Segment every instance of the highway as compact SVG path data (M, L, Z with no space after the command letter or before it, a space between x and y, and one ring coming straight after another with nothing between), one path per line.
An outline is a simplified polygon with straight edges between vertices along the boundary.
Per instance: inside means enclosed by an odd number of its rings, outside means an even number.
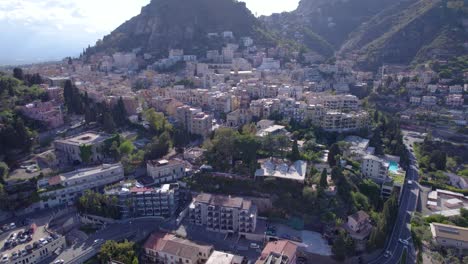
M419 188L417 182L419 178L417 162L413 152L411 151L414 143L414 139L407 137L409 139L404 141L407 148L410 152L410 164L407 171L405 183L403 187L403 191L400 202L398 216L391 234L387 239L384 249L381 255L368 263L373 264L392 264L399 263L405 249L407 249L407 259L406 263L416 263L415 249L414 248L411 237L410 223L412 214L416 209L419 196ZM406 247L403 243L399 242L400 239L409 241ZM384 257L386 251L390 252L391 256ZM413 181L412 185L407 184L409 180Z

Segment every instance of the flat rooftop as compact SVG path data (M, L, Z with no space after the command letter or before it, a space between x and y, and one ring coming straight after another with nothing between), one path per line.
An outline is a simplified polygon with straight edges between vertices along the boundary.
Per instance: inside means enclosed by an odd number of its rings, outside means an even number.
M85 133L71 137L61 140L57 140L57 142L68 144L76 145L80 146L81 145L90 145L100 143L110 138L110 136L106 134L99 134L91 132L87 132Z
M97 173L102 172L114 170L120 168L124 169L120 163L116 163L114 164L105 164L95 167L81 169L66 173L59 175L62 176L67 180L73 180L81 178L84 178Z

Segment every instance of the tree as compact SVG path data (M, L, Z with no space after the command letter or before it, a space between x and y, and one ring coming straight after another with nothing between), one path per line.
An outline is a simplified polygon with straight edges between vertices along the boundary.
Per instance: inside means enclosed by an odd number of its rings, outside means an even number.
M145 159L148 160L160 159L161 158L168 153L170 149L172 146L172 142L170 136L167 132L163 132L159 137L157 136L153 137L152 142L147 146L145 155Z
M107 240L101 247L98 257L101 263L110 263L111 260L118 261L124 263L134 263L135 258L138 262L135 250L135 244L126 240L120 243L112 240Z
M84 145L80 145L79 150L80 148L80 157L82 162L86 164L90 162L91 161L92 153L93 155L92 147L91 145L87 145L83 144Z
M445 170L447 162L447 155L446 153L439 150L436 150L432 152L430 156L430 163L434 165L437 170Z
M132 142L128 140L126 140L120 144L119 149L119 153L122 155L129 155L133 152L135 148Z
M301 156L299 151L298 144L297 140L294 140L292 147L292 150L290 156L292 161L296 161L301 159Z
M103 116L103 129L108 133L112 133L115 131L116 127L116 126L113 119L111 114L109 112L105 112Z
M23 71L21 68L14 68L13 71L13 77L17 79L22 81L24 80L24 76Z
M328 174L326 169L323 169L323 170L321 174L320 181L320 186L323 188L327 188L328 184L327 179L327 174Z
M334 143L330 148L328 155L328 162L331 167L333 167L337 165L338 161L336 158L337 155L341 155L341 151L338 144L336 143Z
M163 113L156 112L153 108L147 110L144 114L145 118L148 122L151 129L154 134L159 135L165 131L172 131L172 125L168 122Z
M232 168L233 160L235 153L235 149L236 139L239 133L230 128L221 128L216 130L215 134L212 140L205 143L207 149L206 156L209 163L217 170L226 171Z
M334 241L333 243L332 250L332 251L334 255L337 260L342 261L346 258L346 247L344 237L340 231L340 233Z
M9 172L9 168L7 164L3 162L0 162L0 184L4 183L5 178L7 177Z
M71 111L72 104L73 98L73 85L71 81L72 80L66 80L66 81L64 85L64 100L65 104L69 109Z
M124 126L127 122L127 112L122 98L121 96L114 107L113 112L114 123L115 122L117 126Z

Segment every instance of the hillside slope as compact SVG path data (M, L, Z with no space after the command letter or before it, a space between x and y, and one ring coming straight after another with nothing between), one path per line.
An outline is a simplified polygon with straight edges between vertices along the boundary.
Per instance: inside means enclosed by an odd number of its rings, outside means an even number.
M350 55L357 59L358 66L365 69L374 69L384 63L397 64L409 64L413 62L422 62L435 58L447 58L464 52L463 43L463 37L466 33L462 23L462 18L466 10L452 6L448 2L456 1L432 0L420 0L414 3L404 1L383 11L375 16L352 33L349 38L341 47L339 54L343 56Z
M267 43L274 40L264 35L265 31L259 22L246 7L245 3L232 0L153 0L147 6L143 7L141 13L123 24L96 44L89 52L95 52L104 51L108 52L119 51L129 51L133 49L140 48L144 51L160 56L167 54L168 48L182 48L188 53L200 55L209 48L218 48L222 43L222 39L209 39L207 33L220 33L224 31L232 31L235 37L251 36L258 43Z

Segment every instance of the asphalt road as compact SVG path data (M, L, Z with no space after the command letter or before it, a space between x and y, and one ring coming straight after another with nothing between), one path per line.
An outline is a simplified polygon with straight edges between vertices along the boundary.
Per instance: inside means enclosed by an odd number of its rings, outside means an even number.
M412 214L416 209L419 193L419 188L416 181L419 179L417 162L413 152L410 152L410 165L407 171L405 182L399 208L398 216L391 234L387 240L383 251L380 256L369 263L374 264L394 264L399 262L405 249L407 249L407 259L406 263L410 263L412 264L416 262L415 250L411 238L410 223ZM413 140L404 140L409 151L412 149ZM405 246L403 243L399 242L400 239L408 241L409 245ZM384 255L386 251L392 252L390 257L385 257ZM413 184L409 185L408 180L413 181Z
M103 243L94 243L95 240L102 239L102 241L113 240L122 240L128 238L133 241L137 241L143 239L153 232L159 229L162 221L157 219L135 219L125 223L119 223L110 225L94 234L90 235L86 241L82 241L67 248L58 256L54 260L63 259L67 263L82 263L82 260L86 260L87 258L97 254L100 248Z

